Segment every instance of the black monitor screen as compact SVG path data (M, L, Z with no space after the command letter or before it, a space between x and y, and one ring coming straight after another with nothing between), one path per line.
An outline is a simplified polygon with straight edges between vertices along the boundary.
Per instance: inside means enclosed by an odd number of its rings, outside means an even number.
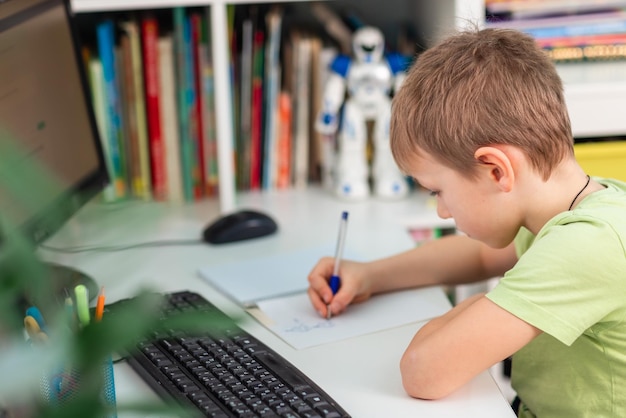
M87 200L104 187L107 181L106 171L89 99L85 91L86 82L79 59L67 4L60 0L10 0L0 4L0 130L18 145L21 158L37 164L57 179L60 188L32 190L38 198L30 200L28 207L21 206L0 183L0 212L2 216L21 227L23 232L37 243L49 236Z
M11 144L11 162L16 167L33 167L44 171L43 177L56 187L34 187L24 179L31 173L21 170L7 171L7 155L0 155L0 165L5 161L5 170L0 179L0 226L10 223L35 244L39 244L62 226L74 213L109 183L85 77L68 0L0 0L0 140ZM58 277L63 288L87 277ZM66 276L73 270L57 267L50 269ZM23 199L16 199L17 192Z

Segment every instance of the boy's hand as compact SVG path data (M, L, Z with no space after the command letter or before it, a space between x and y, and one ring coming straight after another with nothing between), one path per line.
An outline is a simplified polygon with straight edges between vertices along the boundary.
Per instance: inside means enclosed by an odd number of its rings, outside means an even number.
M341 286L338 292L334 296L329 285L329 280L332 275L334 266L334 258L330 257L324 257L318 261L308 276L309 285L308 294L311 301L315 309L322 317L327 318L329 308L333 316L337 315L344 311L350 303L360 302L368 299L371 295L371 291L367 290L363 276L359 271L364 264L347 260L342 260L339 273L341 280Z

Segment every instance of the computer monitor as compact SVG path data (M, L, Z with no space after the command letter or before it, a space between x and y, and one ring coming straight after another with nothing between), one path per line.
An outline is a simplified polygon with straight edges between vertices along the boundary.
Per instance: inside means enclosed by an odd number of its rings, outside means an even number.
M54 177L59 187L33 190L37 197L26 204L15 199L7 185L0 182L0 221L9 222L35 244L39 244L59 229L69 218L108 184L108 177L94 115L87 88L88 84L77 41L77 34L68 0L0 0L0 131L13 142L24 161L35 164ZM97 290L94 282L78 271L63 266L52 266L49 271L58 289L67 288L81 282L87 284L94 296ZM19 185L19 177L13 181Z

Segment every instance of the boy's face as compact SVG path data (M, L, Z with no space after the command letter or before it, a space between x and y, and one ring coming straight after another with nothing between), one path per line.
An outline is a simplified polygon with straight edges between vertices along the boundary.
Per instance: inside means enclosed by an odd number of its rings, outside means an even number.
M422 186L430 191L437 198L437 214L444 219L453 218L459 231L494 248L502 248L508 245L512 240L519 227L514 217L514 211L507 210L506 199L498 199L502 196L483 170L479 170L478 177L474 179L450 168L431 157L425 152L420 156L414 156L412 164L413 168L409 174Z

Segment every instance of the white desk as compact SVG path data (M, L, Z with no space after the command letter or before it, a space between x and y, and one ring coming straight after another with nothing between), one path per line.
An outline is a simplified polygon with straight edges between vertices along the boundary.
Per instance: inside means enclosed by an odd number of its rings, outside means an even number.
M274 217L279 225L279 232L275 235L241 243L213 246L205 244L146 248L115 252L89 252L70 255L42 251L43 258L76 267L90 275L106 288L108 303L131 296L144 286L165 292L187 289L198 292L229 314L241 314L239 307L198 277L197 269L206 265L283 252L328 243L334 245L341 211L348 210L351 218L345 247L371 258L385 256L411 247L413 243L406 230L406 226L452 225L438 219L433 208L426 204L426 196L419 193L401 202L370 201L355 203L341 202L321 191L308 189L305 193L297 191L247 194L239 197L237 207L261 209ZM490 376L486 371L448 398L437 401L423 401L410 398L402 388L399 367L401 354L421 324L416 323L342 341L297 351L247 315L240 325L284 356L312 378L354 417L485 417L502 418L515 416ZM58 247L119 245L170 239L199 239L201 230L218 216L218 201L205 201L197 203L177 205L173 204L136 202L113 204L92 203L82 210L46 244ZM119 364L115 367L118 404L129 400L158 398L126 364ZM264 280L261 273L250 280Z

